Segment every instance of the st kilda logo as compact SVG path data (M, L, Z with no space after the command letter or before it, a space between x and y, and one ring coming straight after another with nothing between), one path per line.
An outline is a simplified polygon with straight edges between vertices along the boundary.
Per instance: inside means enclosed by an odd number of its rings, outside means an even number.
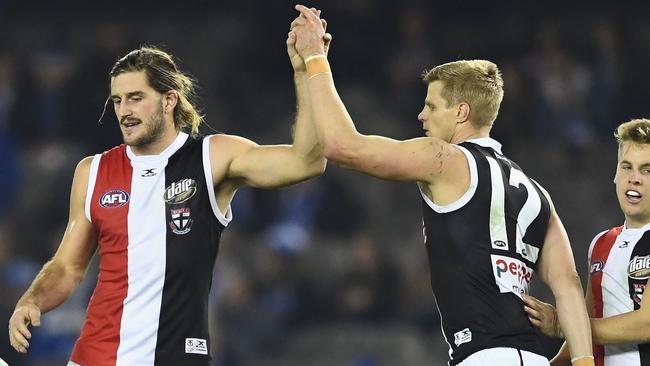
M164 197L164 201L169 204L177 204L182 203L188 200L195 195L197 189L196 182L192 179L187 178L173 183L165 189Z
M129 197L128 193L122 190L118 189L113 189L108 191L107 191L100 197L99 201L99 205L104 208L115 208L123 206L129 201Z

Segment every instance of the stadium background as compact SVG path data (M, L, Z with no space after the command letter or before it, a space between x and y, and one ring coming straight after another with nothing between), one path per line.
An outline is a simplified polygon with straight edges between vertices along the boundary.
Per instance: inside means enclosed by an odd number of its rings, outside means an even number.
M650 116L648 100L650 41L649 7L642 1L621 1L615 6L575 3L532 5L525 2L458 2L349 0L306 3L321 8L335 38L330 55L338 88L361 132L403 138L421 136L421 124L416 120L426 92L419 76L425 68L460 58L486 58L499 63L505 78L505 97L492 135L504 143L504 151L549 190L571 238L578 269L585 280L587 246L595 233L622 222L613 189L616 147L611 134L616 125L633 117ZM107 149L121 141L112 110L97 124L108 90L107 73L118 56L142 44L158 45L180 58L182 68L198 78L203 109L213 130L245 136L263 144L288 143L295 106L291 71L284 44L289 23L295 16L291 1L189 1L181 2L0 2L0 324L6 324L15 303L59 243L67 218L69 188L74 167L81 158ZM419 195L415 185L374 180L330 164L324 177L279 191L241 190L233 203L234 220L223 237L211 295L212 345L217 365L444 365L447 352L429 285L428 266L422 242ZM9 346L5 330L0 335L0 356L12 365L64 365L82 323L86 304L97 276L94 263L81 287L67 303L44 317L27 356L17 355ZM536 283L532 292L548 300L548 290ZM550 355L558 343L545 340Z

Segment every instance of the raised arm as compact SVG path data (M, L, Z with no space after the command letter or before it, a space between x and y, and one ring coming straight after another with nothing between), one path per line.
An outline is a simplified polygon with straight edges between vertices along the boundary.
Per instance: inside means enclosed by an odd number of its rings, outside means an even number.
M564 228L554 208L553 208L545 241L538 266L538 270L541 278L551 289L555 298L557 306L557 316L562 330L567 340L572 359L579 359L586 365L593 365L591 334L589 321L580 281L576 270L568 237Z
M96 248L96 243L92 225L86 218L84 209L91 158L86 158L79 163L75 172L71 191L69 220L63 238L57 251L51 260L46 263L26 292L17 303L15 310L9 322L9 329L10 343L18 352L26 353L31 335L27 325L39 326L41 314L53 309L65 301L78 286L85 274L89 263Z
M288 55L294 70L294 79L297 109L293 131L293 145L272 145L262 146L242 137L225 135L218 135L211 137L211 158L213 174L213 180L215 184L226 181L228 187L226 196L230 196L237 187L244 185L262 188L269 188L280 187L296 183L318 175L322 174L326 166L326 161L322 154L314 126L311 120L312 113L309 99L307 93L307 76L304 63L294 49L295 35L290 32L286 41ZM324 36L328 45L331 36Z
M452 167L466 165L466 159L459 149L439 139L429 137L400 141L380 136L370 136L361 134L357 131L351 118L336 89L331 73L328 68L323 68L323 60L326 56L322 39L325 31L316 15L304 6L299 5L295 7L302 15L291 24L297 36L296 48L310 68L309 89L313 111L313 117L325 155L329 159L349 168L384 179L433 183L442 172L447 171Z

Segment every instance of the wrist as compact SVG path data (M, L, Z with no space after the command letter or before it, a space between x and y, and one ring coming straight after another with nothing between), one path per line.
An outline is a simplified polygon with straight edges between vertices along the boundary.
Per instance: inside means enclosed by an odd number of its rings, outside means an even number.
M305 58L305 62L306 70L307 74L310 78L317 75L327 73L331 73L331 69L328 61L326 55L322 54L315 54Z
M37 303L36 298L32 295L30 291L21 298L19 300L16 304L14 311L21 307L34 305L33 306L39 307Z

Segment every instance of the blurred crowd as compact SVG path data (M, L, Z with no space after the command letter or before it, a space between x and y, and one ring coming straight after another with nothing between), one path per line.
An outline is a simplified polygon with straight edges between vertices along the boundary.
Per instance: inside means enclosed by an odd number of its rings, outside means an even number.
M634 117L650 117L646 64L650 56L649 8L641 2L622 3L613 9L568 4L538 8L505 2L497 6L484 4L355 0L319 3L334 39L329 57L340 92L360 131L404 138L423 135L417 118L427 89L419 77L426 68L457 59L485 58L496 62L504 73L505 97L492 135L504 144L504 152L549 190L570 234L579 271L584 279L587 247L594 234L622 222L611 182L616 162L613 127ZM66 10L51 2L31 7L29 1L19 4L0 3L0 321L6 325L14 305L45 261L54 254L67 221L69 190L76 163L85 156L100 152L122 142L111 105L104 111L108 94L108 72L118 57L143 44L158 45L181 59L181 68L198 78L200 104L209 124L202 132L239 134L262 144L288 143L295 110L293 85L284 42L294 12L290 2L222 2L189 1L180 12L178 4L138 3L120 16L110 12L127 4L105 4L91 11L84 3ZM232 205L234 219L223 237L214 275L211 303L212 344L216 366L273 365L352 365L356 366L444 364L447 347L439 330L439 320L429 282L428 264L421 232L420 199L415 185L375 181L331 164L323 177L278 191L241 190ZM18 355L9 347L6 332L0 333L0 356L14 366L64 365L84 318L86 305L96 280L96 258L80 288L66 304L45 316L42 327L35 331L28 356ZM549 293L537 284L535 290L542 298Z

